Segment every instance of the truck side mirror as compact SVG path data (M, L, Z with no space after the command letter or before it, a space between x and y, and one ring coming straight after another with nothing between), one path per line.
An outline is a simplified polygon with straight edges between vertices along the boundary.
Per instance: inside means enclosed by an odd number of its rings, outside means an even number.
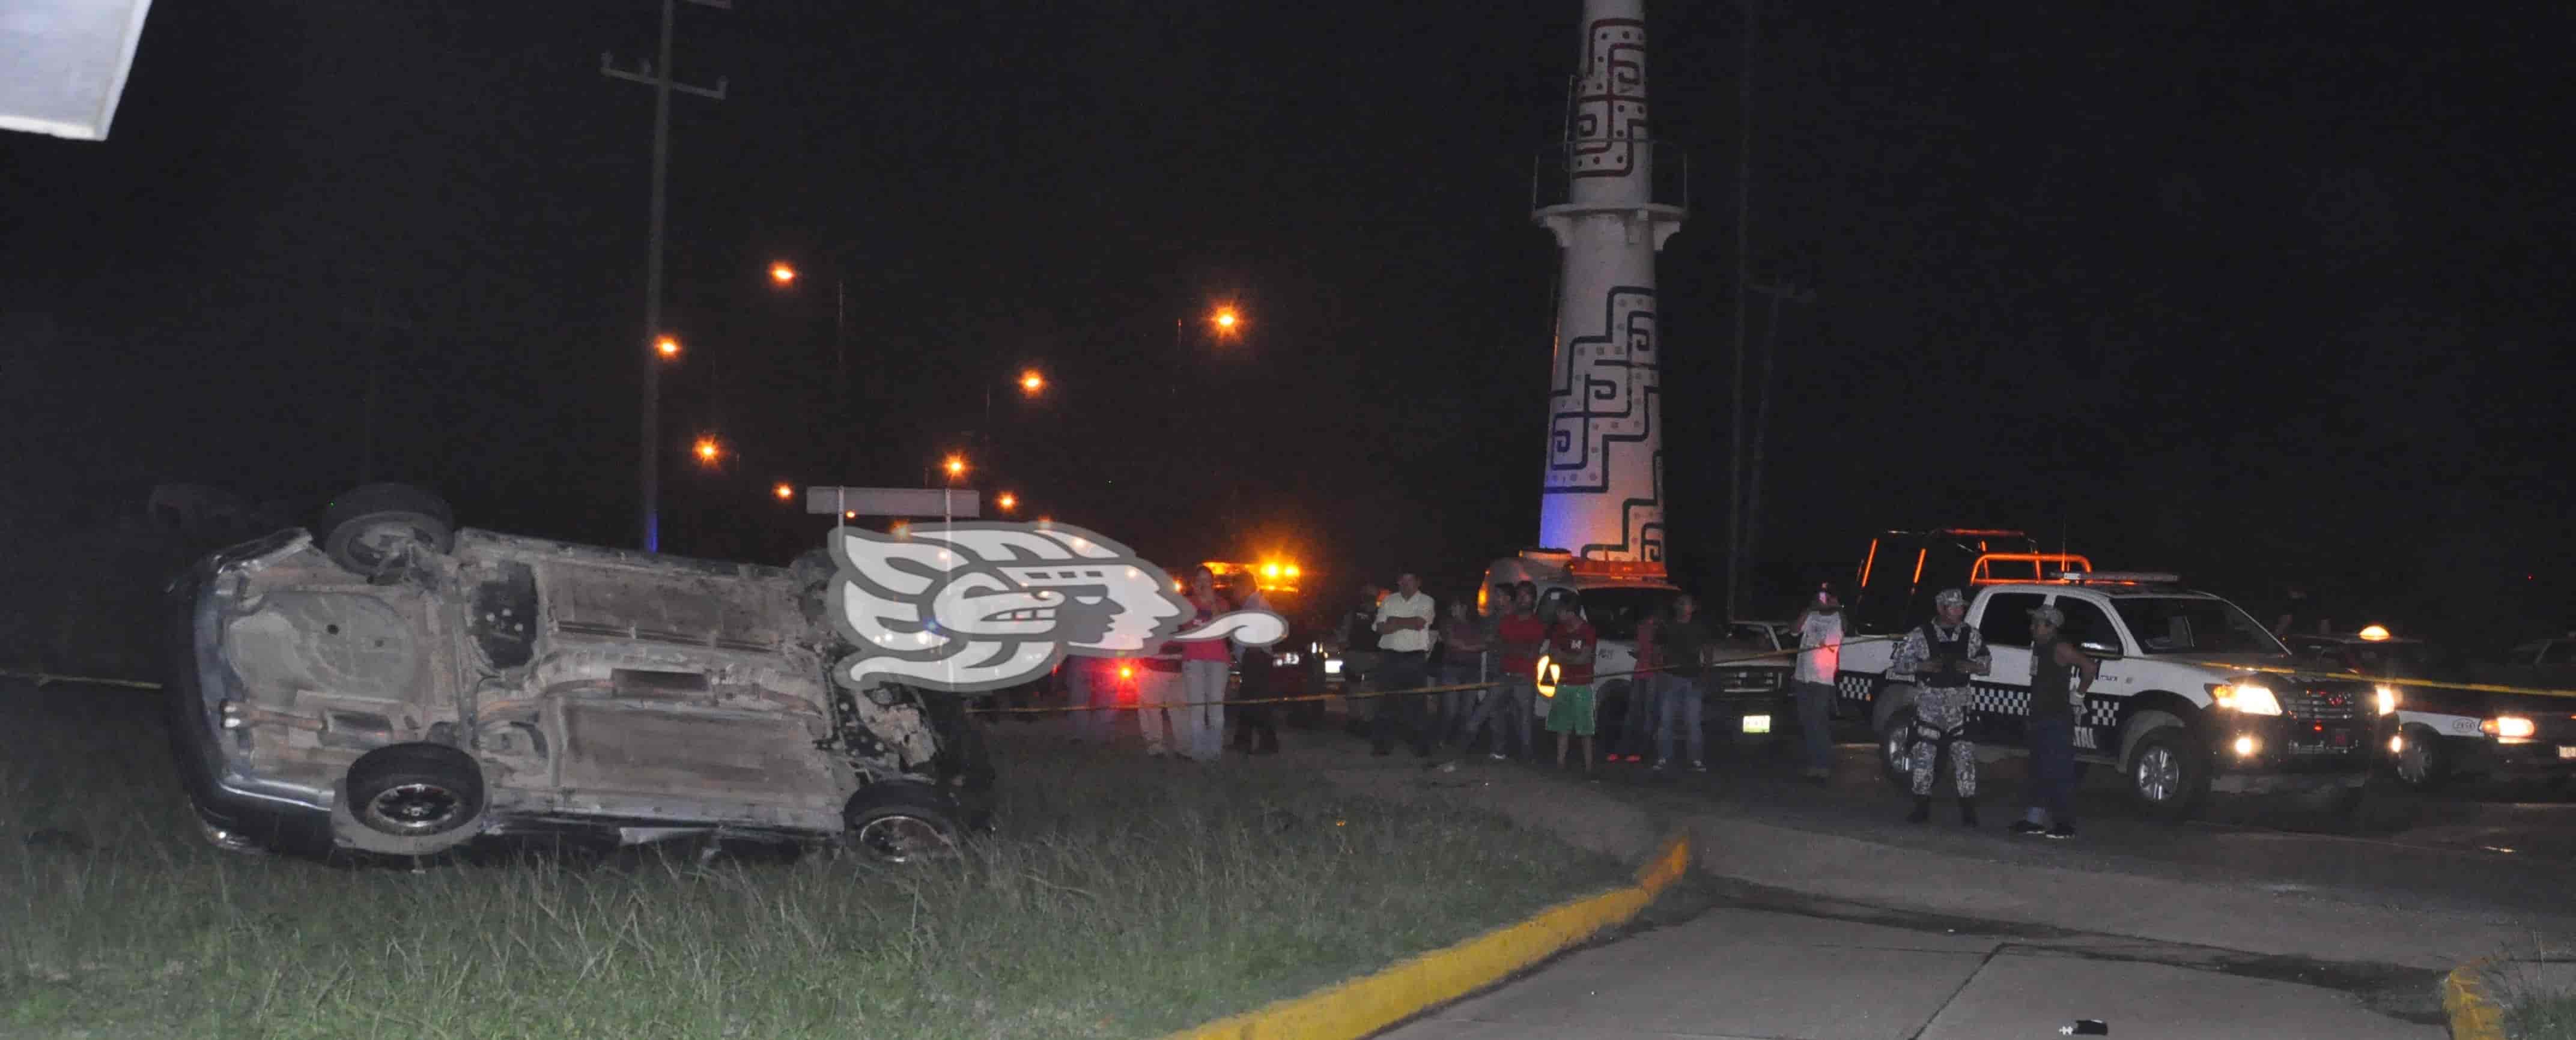
M2121 652L2116 648L2100 642L2092 641L2079 642L2079 648L2086 653L2099 659L2110 660L2117 660L2122 658Z

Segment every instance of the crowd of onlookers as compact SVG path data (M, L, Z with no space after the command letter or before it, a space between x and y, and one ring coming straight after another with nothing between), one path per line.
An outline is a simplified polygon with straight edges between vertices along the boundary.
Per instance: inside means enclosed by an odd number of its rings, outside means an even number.
M1585 770L1593 769L1599 732L1596 679L1601 637L1578 596L1569 589L1541 590L1531 582L1497 584L1486 590L1484 611L1461 596L1441 611L1414 574L1405 573L1391 591L1364 583L1353 606L1321 641L1334 649L1353 728L1370 739L1374 755L1390 755L1399 741L1426 758L1443 746L1503 759L1540 757L1535 729L1551 734L1555 763L1567 767L1577 746ZM1237 751L1275 754L1282 718L1321 721L1320 705L1264 703L1280 691L1271 648L1210 640L1174 642L1153 656L1131 659L1070 658L1063 672L1078 735L1105 742L1122 710L1133 708L1149 754L1212 763L1221 757L1230 720ZM1692 596L1683 593L1637 626L1635 672L1616 732L1607 735L1608 761L1642 762L1651 752L1654 769L1707 770L1702 710L1720 645ZM1839 602L1822 596L1793 626L1805 648L1794 675L1802 717L1831 710L1834 647L1841 641ZM1223 583L1205 566L1190 570L1183 591L1195 614L1181 631L1210 623L1230 610L1269 609L1251 573L1234 573ZM1810 777L1822 777L1831 751L1818 717L1807 742ZM1239 687L1229 691L1229 674L1240 675Z

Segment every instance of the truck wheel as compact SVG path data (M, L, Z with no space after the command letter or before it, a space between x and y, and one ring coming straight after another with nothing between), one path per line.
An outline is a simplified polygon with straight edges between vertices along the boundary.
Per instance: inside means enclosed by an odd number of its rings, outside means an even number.
M2440 749L2438 738L2427 728L2417 726L2401 728L2403 743L2395 763L2395 772L2400 782L2411 790L2429 793L2442 787L2451 777L2451 764Z
M1911 758L1917 715L1911 705L1894 709L1880 727L1878 738L1882 770L1888 781L1902 792L1911 792Z
M2162 726L2139 735L2133 742L2125 768L2132 797L2149 817L2175 822L2191 815L2208 792L2211 779L2207 753L2183 726Z
M464 828L479 818L485 806L485 786L478 763L457 748L425 743L406 743L377 748L359 757L346 775L350 814L368 829L384 834L414 838L444 834Z
M415 554L424 550L443 554L454 548L453 514L446 503L431 493L403 484L381 483L360 486L333 499L321 518L324 548L329 557L355 574L372 578L394 572Z
M957 851L959 828L952 814L935 793L918 785L897 782L872 785L854 794L843 812L850 846L874 861L899 864L953 854Z

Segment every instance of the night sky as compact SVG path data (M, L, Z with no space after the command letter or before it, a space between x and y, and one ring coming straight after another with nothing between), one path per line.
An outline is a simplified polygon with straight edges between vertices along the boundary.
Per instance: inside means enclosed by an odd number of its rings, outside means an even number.
M2108 14L2065 5L1763 5L1746 109L1740 6L1649 3L1656 133L1688 154L1692 218L1661 257L1671 551L1679 574L1713 588L1723 553L1741 127L1751 119L1750 277L1817 293L1782 312L1758 556L1771 567L1753 612L1788 613L1778 585L1855 559L1872 529L1927 524L2018 525L2116 567L2171 569L2252 600L2301 580L2400 620L2536 635L2570 625L2568 297L2576 214L2564 188L2572 17L2558 4L2466 17L2415 4L2213 4ZM977 480L1174 562L1282 549L1345 578L1410 566L1449 586L1535 535L1555 252L1528 216L1532 157L1560 135L1578 4L829 3L740 0L732 12L682 5L679 77L730 83L726 101L674 97L666 322L689 350L665 375L666 550L776 560L816 541L820 523L768 498L772 483L914 484L943 451L969 450ZM40 511L184 479L312 507L358 478L369 370L380 374L376 473L436 487L472 526L631 544L652 92L598 74L603 50L630 69L655 43L652 0L403 4L240 2L156 5L108 143L0 136L0 331L13 510ZM847 286L850 414L833 405L832 280ZM719 473L686 462L693 433L714 431L737 453ZM1249 319L1240 340L1214 340L1199 320L1221 300ZM1032 405L1009 382L1030 365L1053 383ZM806 271L791 293L764 276L774 258ZM1751 342L1773 335L1756 296Z

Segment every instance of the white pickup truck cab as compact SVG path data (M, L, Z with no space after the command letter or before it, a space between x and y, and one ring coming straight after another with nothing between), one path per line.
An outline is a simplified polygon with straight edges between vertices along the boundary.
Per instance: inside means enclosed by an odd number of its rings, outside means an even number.
M2077 716L2078 761L2117 766L2135 801L2149 814L2175 819L2190 814L2210 791L2333 790L2346 806L2356 801L2371 768L2376 702L2370 682L2296 679L2246 671L2244 665L2292 666L2289 651L2243 610L2216 595L2184 589L2173 575L2078 573L2043 581L1984 584L1975 588L1966 621L1980 629L1992 656L1992 670L1976 680L1968 731L1981 747L1999 755L2024 753L2032 670L2028 610L2053 603L2067 616L2062 633L2100 661L2100 673ZM1837 679L1842 706L1867 715L1878 737L1882 764L1892 781L1904 786L1913 733L1913 685L1886 675L1890 660L1906 629L1858 633L1842 648Z

